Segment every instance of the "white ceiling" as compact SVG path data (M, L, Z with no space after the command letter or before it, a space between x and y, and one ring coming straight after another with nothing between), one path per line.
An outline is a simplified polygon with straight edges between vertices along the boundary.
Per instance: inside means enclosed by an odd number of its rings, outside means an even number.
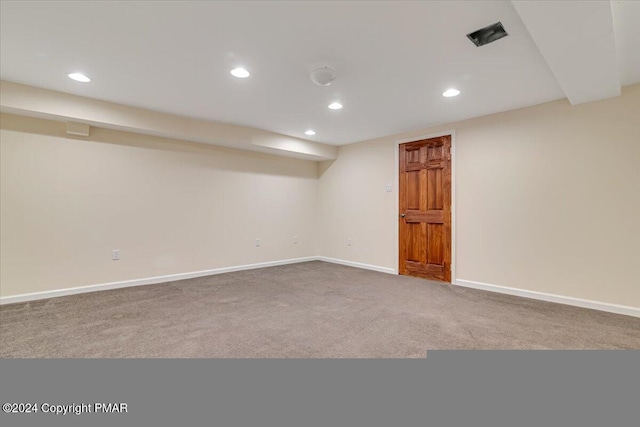
M539 48L510 1L386 2L2 2L0 27L1 79L199 119L243 125L328 144L340 145L554 100L567 96ZM623 85L640 82L639 35L640 2L613 2L613 16L619 77ZM501 20L510 36L478 49L465 37L467 33ZM330 87L317 87L308 79L309 72L317 65L329 65L337 70L338 78ZM67 73L81 71L93 79L90 84L77 83L67 78ZM230 69L244 65L252 76L242 80L230 76ZM449 87L457 87L463 94L446 100L440 94ZM332 111L326 106L337 99L344 104L344 110ZM313 138L303 134L309 127L318 132Z

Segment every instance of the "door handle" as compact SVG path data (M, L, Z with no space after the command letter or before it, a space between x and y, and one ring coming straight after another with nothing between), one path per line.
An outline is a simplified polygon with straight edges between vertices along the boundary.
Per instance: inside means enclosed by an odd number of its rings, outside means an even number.
M401 218L405 218L406 214L404 213L403 212L400 216Z

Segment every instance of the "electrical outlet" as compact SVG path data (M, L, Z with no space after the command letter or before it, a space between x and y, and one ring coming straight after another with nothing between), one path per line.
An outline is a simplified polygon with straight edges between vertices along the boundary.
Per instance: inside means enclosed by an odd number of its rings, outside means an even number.
M119 249L114 249L116 250L112 250L112 260L115 261L120 259L120 256Z
M259 247L261 246L261 242L259 238L258 238L256 239L255 240L255 247Z
M352 238L348 238L347 240L347 244L348 246L352 246L353 240Z
M298 236L293 236L293 244L296 245L298 244Z

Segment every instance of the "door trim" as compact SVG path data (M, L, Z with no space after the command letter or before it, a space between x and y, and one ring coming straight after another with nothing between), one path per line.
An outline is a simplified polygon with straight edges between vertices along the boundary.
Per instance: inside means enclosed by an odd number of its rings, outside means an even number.
M451 284L455 284L456 278L456 196L456 141L455 130L449 130L440 132L408 138L395 141L395 168L395 176L394 178L397 197L395 197L395 226L394 230L395 242L395 268L396 274L399 274L399 223L400 219L399 204L399 175L400 171L399 164L399 147L401 144L444 136L451 136Z

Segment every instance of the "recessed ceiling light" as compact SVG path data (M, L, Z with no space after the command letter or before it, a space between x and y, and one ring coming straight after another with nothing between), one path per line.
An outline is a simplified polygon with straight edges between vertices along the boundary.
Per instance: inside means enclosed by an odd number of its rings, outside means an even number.
M68 77L76 81L81 82L90 82L91 80L90 78L81 73L71 73L67 75L69 76Z
M241 68L236 68L230 71L232 72L230 72L234 77L241 78L246 78L250 76L250 74L246 69L239 67Z
M447 90L441 94L445 97L454 97L459 95L460 93L460 91L456 89L451 88Z
M330 109L334 110L338 110L343 108L343 105L341 103L337 102L333 102L327 107Z
M317 133L313 130L309 130L305 131L305 134L309 136L312 136L316 134Z

